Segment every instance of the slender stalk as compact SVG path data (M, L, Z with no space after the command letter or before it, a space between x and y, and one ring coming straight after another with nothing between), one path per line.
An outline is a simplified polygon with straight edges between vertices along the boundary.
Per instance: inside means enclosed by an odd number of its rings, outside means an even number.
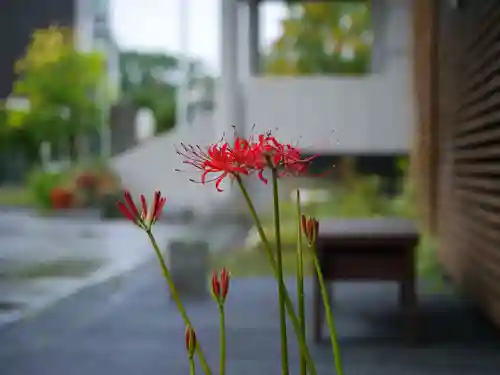
M189 360L190 375L195 375L195 365L194 358L190 357Z
M268 260L274 272L274 276L279 283L280 281L277 275L277 265L273 255L272 247L266 235L259 217L251 199L241 179L237 175L236 180L248 206L250 213L265 247ZM310 375L315 375L317 374L315 365L311 355L304 335L302 334L299 321L295 313L292 301L285 286L284 290L285 303L287 311L299 343L301 353L305 358L309 368Z
M220 325L220 375L225 375L226 359L226 339L225 318L225 314L224 305L225 304L221 303L217 306L219 307Z
M339 375L343 375L343 372L341 360L339 347L332 313L329 299L319 261L317 256L316 249L313 247L309 246L309 250L311 251L314 264L318 279L323 300L325 308L327 323L329 329L332 348L335 363L336 373Z
M297 189L296 194L297 229L298 234L297 237L297 280L298 302L298 312L301 329L303 335L306 336L306 328L305 307L304 284L303 257L302 229L301 224L301 211L300 190ZM306 363L305 359L303 355L301 355L300 360L300 375L306 375L307 373Z
M281 240L280 220L279 203L278 176L278 172L276 168L272 168L273 201L274 215L274 222L276 242L277 276L279 280L278 287L279 313L281 346L282 368L282 375L289 375L288 351L286 319L286 311L284 299L284 286L285 288L283 273L282 251Z
M163 275L169 286L173 299L176 303L178 309L186 326L193 326L181 301L178 293L172 278L160 249L154 236L151 230L147 230L146 232L152 245L154 249L162 270ZM199 343L196 346L196 352L199 358L201 364L206 375L211 375L212 373L201 347Z

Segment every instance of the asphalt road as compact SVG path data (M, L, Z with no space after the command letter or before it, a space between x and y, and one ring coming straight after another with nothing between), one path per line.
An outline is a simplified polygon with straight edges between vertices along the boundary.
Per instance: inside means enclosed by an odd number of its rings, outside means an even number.
M183 337L184 326L170 300L156 263L149 263L111 282L92 287L62 301L49 309L0 330L0 375L42 375L177 374L188 373ZM401 323L396 308L396 288L391 285L374 284L361 286L346 284L337 288L337 301L336 322L339 332L346 374L393 375L442 375L451 374L498 375L500 371L500 342L489 324L480 319L476 313L451 295L421 293L421 315L420 330L424 342L419 348L406 348L399 339ZM276 294L273 279L236 279L232 284L227 306L228 346L228 374L278 374L280 370ZM218 325L217 312L213 302L209 299L186 302L199 337L211 364L216 366L218 357ZM328 345L313 348L320 375L334 373L332 355ZM298 361L297 346L291 342L291 357L294 370Z

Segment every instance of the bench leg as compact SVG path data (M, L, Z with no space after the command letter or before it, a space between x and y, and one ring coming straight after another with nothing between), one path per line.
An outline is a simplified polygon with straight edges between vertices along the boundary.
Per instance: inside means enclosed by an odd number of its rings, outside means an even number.
M324 310L319 283L317 276L314 277L313 290L313 339L316 344L321 342L322 338L322 329L324 317Z
M402 309L404 317L405 331L405 341L411 345L416 344L417 338L417 298L416 293L415 282L413 279L409 280L410 279L401 281L400 286L400 305Z

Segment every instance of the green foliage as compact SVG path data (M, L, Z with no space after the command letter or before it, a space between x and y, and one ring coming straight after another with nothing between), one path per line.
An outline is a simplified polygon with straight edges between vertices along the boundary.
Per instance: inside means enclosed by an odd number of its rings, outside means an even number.
M26 184L29 192L32 196L37 207L42 210L49 210L52 206L51 195L51 191L62 183L63 179L63 175L58 172L54 172L44 171L39 168L37 168L29 173Z
M389 199L381 194L381 179L377 176L368 176L370 177L357 178L346 187L340 187L334 196L336 196L335 203L331 205L334 210L330 212L337 217L355 218L356 217L375 217L384 216L389 213ZM326 215L329 212L322 212Z
M214 252L211 256L212 269L218 269L225 267L231 270L231 277L237 278L271 276L273 272L264 252L254 251L244 251L222 252ZM291 251L283 252L283 274L286 276L295 276L297 270L296 253ZM312 261L310 253L305 251L303 256L304 266L304 275L307 277L312 275Z
M303 204L303 213L309 215L319 218L340 218L373 217L386 216L392 214L391 200L381 194L381 179L377 176L372 176L362 177L356 176L347 185L339 183L334 184L328 188L329 198L326 202ZM281 202L280 209L280 215L285 222L294 221L296 214L295 202L291 200ZM272 215L266 215L263 220L266 224L273 225Z
M105 64L102 56L97 53L83 53L78 51L74 45L71 31L65 28L51 27L47 29L36 30L33 34L32 39L24 55L16 62L15 70L19 78L14 84L13 95L28 99L31 107L25 112L12 110L7 112L7 122L11 127L24 129L25 133L36 142L47 141L56 143L78 135L96 127L99 123L99 108L95 98L99 87L103 81L105 72Z
M71 193L74 199L73 208L101 207L104 203L109 202L103 197L116 197L121 191L121 183L119 177L112 171L109 168L105 161L98 159L87 161L56 172L52 171L45 171L37 167L29 173L26 183L28 190L32 196L36 206L43 211L52 209L51 191L55 188L62 188ZM95 183L91 196L87 196L85 189L79 185L78 180L83 175L92 177Z
M266 73L281 75L328 74L366 74L370 68L372 43L372 31L370 1L357 1L327 2L317 2L294 4L289 7L289 16L282 21L282 34L274 43L266 62ZM352 58L348 58L342 54L347 49L352 51Z
M411 182L408 174L409 170L409 158L400 158L398 161L398 167L405 177L404 177L402 193L397 197L391 201L391 211L394 215L408 218L413 219L418 219L416 204L415 193L416 193L414 185Z
M7 113L5 109L4 104L3 102L0 102L0 148L3 149L8 146L9 140L8 139L10 134L10 130L7 121Z
M6 186L7 187L0 187L0 206L15 207L34 207L34 200L29 190L21 186L14 186L10 187Z

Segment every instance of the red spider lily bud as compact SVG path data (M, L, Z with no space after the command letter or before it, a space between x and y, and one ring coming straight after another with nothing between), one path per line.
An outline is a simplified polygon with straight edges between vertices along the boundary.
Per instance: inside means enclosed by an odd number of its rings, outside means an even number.
M147 201L144 195L142 193L140 196L141 205L142 209L141 216L142 220L147 220L148 216L148 208Z
M312 246L315 244L319 230L319 223L316 219L312 217L306 218L307 217L303 214L301 218L302 224L302 229L306 237L307 241L310 246Z
M230 277L230 273L224 268L222 268L219 273L217 271L213 271L210 283L212 296L217 302L221 304L225 302L229 289Z
M154 199L152 209L148 210L147 200L143 194L140 195L142 210L141 214L140 214L129 192L125 190L124 195L125 203L120 201L117 202L117 206L126 218L127 218L143 229L147 230L151 229L151 227L157 220L162 211L166 201L166 197L162 197L161 192L157 190L154 195Z
M191 360L193 358L196 350L197 342L196 335L194 330L191 326L187 326L185 332L185 340L186 350L188 354L188 356Z

